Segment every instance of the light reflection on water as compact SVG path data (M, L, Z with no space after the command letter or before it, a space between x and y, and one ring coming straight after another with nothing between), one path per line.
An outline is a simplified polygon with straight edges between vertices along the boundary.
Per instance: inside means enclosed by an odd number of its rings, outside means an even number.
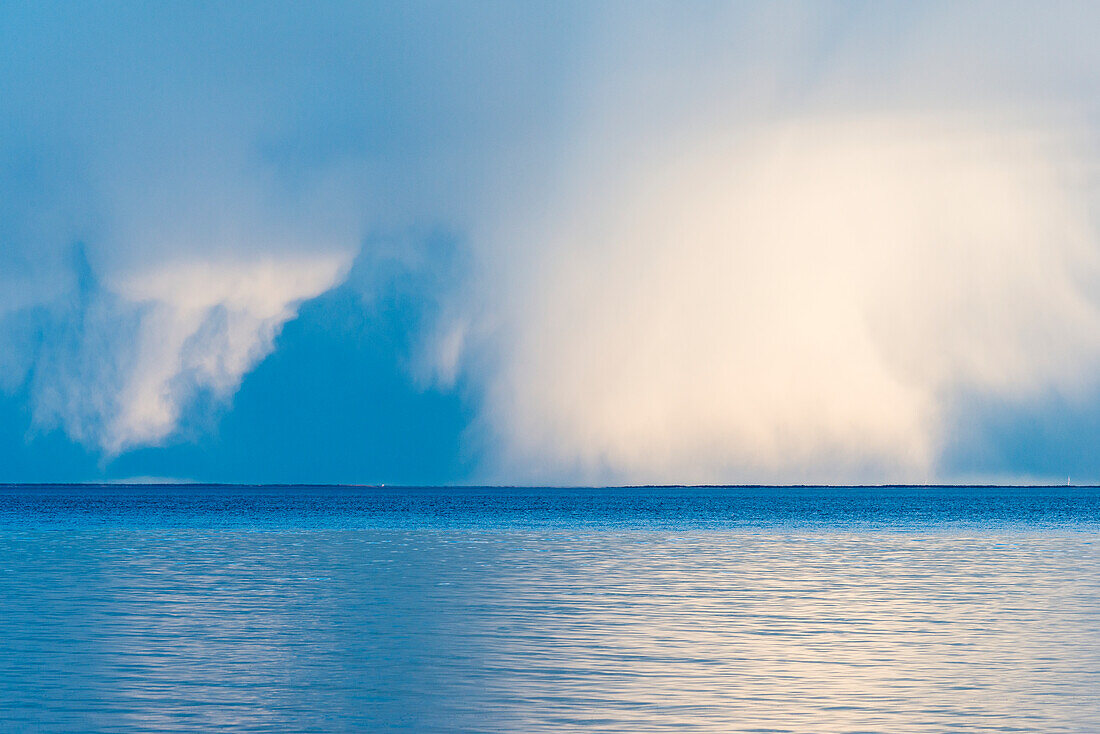
M1100 567L1093 516L1049 527L1025 523L936 523L886 528L790 523L774 526L593 526L578 519L520 524L494 519L450 524L369 520L308 522L301 516L229 523L140 521L124 513L90 523L81 513L41 516L22 506L0 516L0 729L16 731L204 731L217 728L266 731L797 731L801 732L1100 731Z

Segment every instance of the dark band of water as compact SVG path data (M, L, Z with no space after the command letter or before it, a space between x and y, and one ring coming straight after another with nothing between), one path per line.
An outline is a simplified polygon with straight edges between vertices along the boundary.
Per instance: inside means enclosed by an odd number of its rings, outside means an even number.
M73 522L216 526L295 525L306 527L358 527L374 525L427 526L503 526L582 525L587 527L724 528L751 527L922 527L935 525L1092 527L1100 524L1100 487L970 487L948 486L829 487L664 487L591 488L427 487L176 485L0 485L0 522L66 523Z

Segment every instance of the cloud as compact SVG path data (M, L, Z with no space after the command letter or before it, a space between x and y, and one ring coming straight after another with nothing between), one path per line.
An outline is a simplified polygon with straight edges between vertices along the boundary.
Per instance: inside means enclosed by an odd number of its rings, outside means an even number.
M72 159L51 152L55 137L0 146L12 162L0 179L14 194L0 206L0 284L5 286L0 304L0 342L9 348L0 363L0 387L16 391L25 386L35 430L61 429L74 439L111 457L134 447L162 444L174 435L187 408L203 396L227 404L243 378L273 347L276 336L301 303L341 283L356 253L363 226L358 213L331 174L318 173L290 190L261 160L248 156L248 137L182 142L185 152L160 150L162 130L135 130L135 149L110 150L119 141L105 132L100 143L82 149L89 162L73 167ZM194 133L183 125L181 140Z
M209 398L226 405L247 373L274 348L276 336L301 303L341 284L367 235L441 217L460 199L454 182L469 179L470 150L485 150L482 137L489 128L502 138L514 134L513 88L529 82L520 54L504 59L536 25L539 14L512 24L510 8L337 6L307 11L296 5L149 8L55 8L46 3L9 3L0 8L0 278L0 389L25 395L37 430L59 429L110 457L138 446L163 444L177 438L189 409Z
M778 481L939 479L960 412L979 402L1082 401L1095 393L1098 353L1095 181L1100 54L1089 32L1099 18L1090 4L1044 8L1015 3L649 4L454 5L331 5L313 12L295 5L101 9L10 3L0 9L0 377L0 389L25 393L38 428L57 427L108 456L178 437L189 410L209 397L224 406L302 303L351 278L368 310L393 287L417 290L424 312L406 321L423 342L413 381L432 371L440 385L469 394L478 416L469 438L486 450L485 478L503 481ZM440 249L386 232L448 232L469 250Z
M1077 152L1045 134L981 118L876 116L800 119L734 135L704 137L693 148L638 161L627 171L587 179L592 187L553 206L559 216L553 228L511 231L507 240L527 242L529 261L509 268L510 286L493 293L484 308L498 320L496 361L486 383L486 413L508 473L532 471L584 481L810 481L881 477L930 480L943 441L950 396L960 390L978 390L1014 400L1048 389L1076 392L1090 387L1100 360L1100 257L1086 199L1072 175Z
M134 343L135 363L119 394L121 409L107 421L99 439L111 454L132 446L160 443L175 428L182 406L194 391L206 389L222 399L236 391L244 374L272 350L275 338L283 324L295 315L297 304L323 293L339 283L351 262L347 254L314 255L279 259L263 258L243 263L204 261L198 263L165 265L155 272L131 276L118 285L118 293L142 312Z
M705 23L687 11L658 33L645 22L613 24L606 65L574 137L549 164L552 173L517 195L483 225L478 278L455 299L467 305L435 342L444 382L465 359L465 374L484 399L480 430L494 462L489 477L527 482L804 482L936 480L962 395L1018 404L1055 394L1081 400L1094 393L1100 360L1100 243L1094 219L1096 156L1088 107L1064 94L1085 56L1072 14L1042 29L1070 45L1053 60L1013 58L1013 43L1029 37L1029 13L1009 12L999 27L986 33L970 6L955 13L935 7L904 33L872 11L844 23L828 13L747 13L738 20L718 12ZM770 41L723 44L725 33Z
M340 281L350 264L347 254L310 255L237 261L206 260L165 264L154 270L132 273L112 284L89 284L79 303L70 310L45 315L44 341L37 346L31 387L35 424L42 428L61 427L78 440L97 446L110 456L136 446L160 444L175 431L183 409L203 391L222 401L233 395L245 374L272 349L281 326L295 315L298 304L327 290Z

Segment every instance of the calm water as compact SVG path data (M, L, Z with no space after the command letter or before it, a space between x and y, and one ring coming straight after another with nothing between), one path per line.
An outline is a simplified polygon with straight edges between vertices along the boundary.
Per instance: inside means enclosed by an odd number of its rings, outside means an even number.
M1090 488L674 489L571 490L176 487L0 487L0 730L9 731L667 731L926 732L963 731L1100 732L1100 490Z

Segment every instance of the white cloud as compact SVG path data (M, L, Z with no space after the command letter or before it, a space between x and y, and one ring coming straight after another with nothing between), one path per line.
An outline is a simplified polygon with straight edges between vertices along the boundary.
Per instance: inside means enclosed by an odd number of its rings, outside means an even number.
M207 389L223 400L234 393L247 372L272 350L275 338L284 323L295 316L297 305L334 287L350 267L350 254L313 254L279 259L263 258L249 262L201 261L189 263L168 263L151 272L133 274L113 286L118 295L141 308L142 315L133 346L136 358L118 393L118 411L106 419L99 441L108 452L116 453L133 446L159 443L175 429L184 402L197 390Z
M927 480L935 477L953 394L970 389L1017 401L1050 390L1080 393L1093 387L1100 362L1100 258L1082 161L1094 159L1072 127L974 115L901 113L810 116L766 125L696 135L690 144L646 149L625 167L591 159L547 205L555 216L534 226L519 218L491 235L496 247L483 259L505 274L472 309L491 336L466 348L491 352L491 367L472 376L485 390L485 422L502 476L524 480L662 482ZM456 348L444 343L448 372Z
M497 203L474 216L475 272L435 330L431 347L444 385L458 374L483 398L479 427L492 463L485 478L511 482L719 482L924 481L944 478L943 456L963 394L1016 405L1057 394L1075 401L1094 394L1100 362L1100 246L1095 217L1097 47L1080 31L1096 22L1095 8L1067 3L1040 14L1027 4L933 3L916 6L775 5L683 6L639 14L609 4L571 102L573 115L552 152L525 157L527 177L494 189Z
M177 429L182 412L198 393L208 391L217 400L227 400L237 390L244 375L269 353L282 326L295 316L299 304L336 286L350 267L351 253L334 251L243 259L232 256L185 261L171 260L150 269L137 270L110 280L77 311L61 317L69 324L52 335L39 352L34 378L35 418L39 426L61 426L76 439L99 446L109 456L133 447L160 444Z

